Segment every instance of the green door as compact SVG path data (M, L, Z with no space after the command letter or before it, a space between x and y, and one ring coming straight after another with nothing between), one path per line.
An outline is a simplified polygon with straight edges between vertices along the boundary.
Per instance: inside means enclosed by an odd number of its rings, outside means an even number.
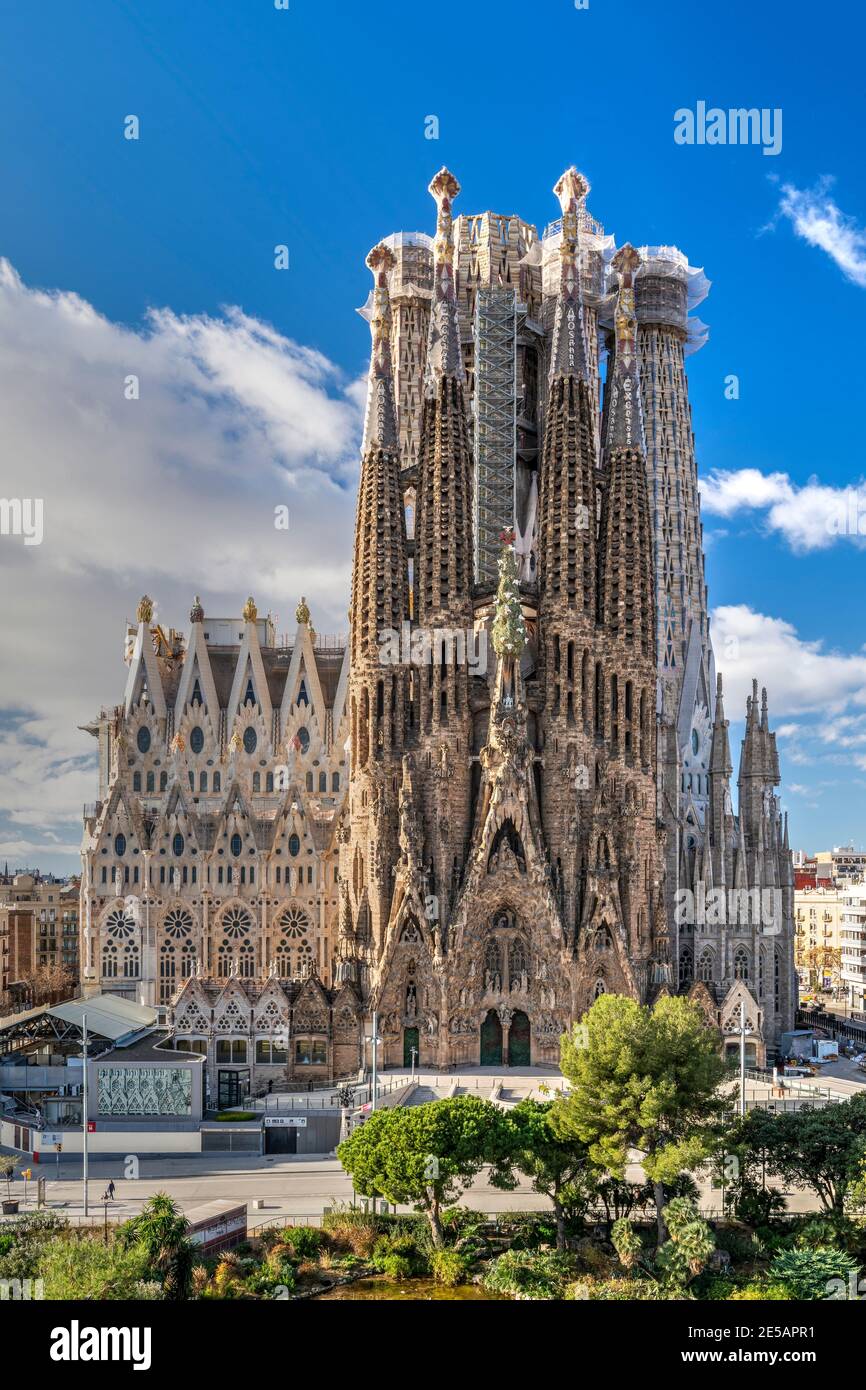
M419 1062L419 1029L415 1027L404 1028L403 1047L403 1066L410 1067ZM414 1049L414 1060L412 1055Z
M497 1011L490 1009L481 1027L480 1066L501 1066L503 1061L503 1043L502 1026Z
M525 1011L515 1011L510 1025L509 1036L508 1054L509 1066L528 1066L530 1062L531 1051L530 1032L530 1023Z

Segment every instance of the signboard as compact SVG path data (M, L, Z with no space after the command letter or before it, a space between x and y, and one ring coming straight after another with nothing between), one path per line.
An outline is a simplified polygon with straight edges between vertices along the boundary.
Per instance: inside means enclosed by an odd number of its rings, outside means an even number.
M307 1118L300 1116L269 1116L264 1118L264 1123L266 1127L293 1127L298 1128L307 1127Z
M90 1134L96 1132L96 1121L87 1121L87 1130Z
M188 1237L191 1243L201 1247L204 1252L230 1247L246 1239L247 1229L247 1204L237 1205L228 1200L220 1199L186 1211L185 1215L190 1222Z
M38 1144L40 1149L47 1149L50 1147L57 1147L61 1145L63 1137L62 1132L53 1132L43 1131L37 1136Z

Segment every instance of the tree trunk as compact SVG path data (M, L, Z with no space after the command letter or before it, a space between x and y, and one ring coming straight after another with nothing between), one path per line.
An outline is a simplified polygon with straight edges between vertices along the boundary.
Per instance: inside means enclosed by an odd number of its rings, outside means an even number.
M562 1205L556 1196L552 1196L552 1201L554 1210L556 1225L556 1249L563 1252L566 1248L565 1221L565 1217Z
M440 1216L440 1205L438 1197L431 1193L428 1213L431 1229L431 1235L434 1247L439 1250L444 1247L445 1242L443 1229Z
M666 1203L665 1202L663 1184L659 1182L653 1182L653 1194L654 1200L657 1210L657 1244L659 1248L665 1243L668 1238L668 1234L663 1214Z

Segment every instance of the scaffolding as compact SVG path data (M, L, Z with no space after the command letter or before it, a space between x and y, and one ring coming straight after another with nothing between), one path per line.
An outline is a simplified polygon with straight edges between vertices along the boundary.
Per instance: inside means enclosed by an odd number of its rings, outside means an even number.
M475 578L478 585L492 588L496 585L502 532L510 530L514 524L516 443L516 415L517 297L514 287L479 287L476 296L474 322L475 353L474 430L474 504Z

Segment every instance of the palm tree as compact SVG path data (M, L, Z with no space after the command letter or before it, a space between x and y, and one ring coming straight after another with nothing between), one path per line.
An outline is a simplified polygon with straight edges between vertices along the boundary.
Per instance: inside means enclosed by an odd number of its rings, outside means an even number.
M189 1223L174 1201L167 1194L158 1193L147 1201L138 1216L125 1223L117 1233L124 1247L140 1246L145 1250L155 1278L162 1282L167 1299L184 1300L190 1296L193 1262L193 1248L188 1238Z

